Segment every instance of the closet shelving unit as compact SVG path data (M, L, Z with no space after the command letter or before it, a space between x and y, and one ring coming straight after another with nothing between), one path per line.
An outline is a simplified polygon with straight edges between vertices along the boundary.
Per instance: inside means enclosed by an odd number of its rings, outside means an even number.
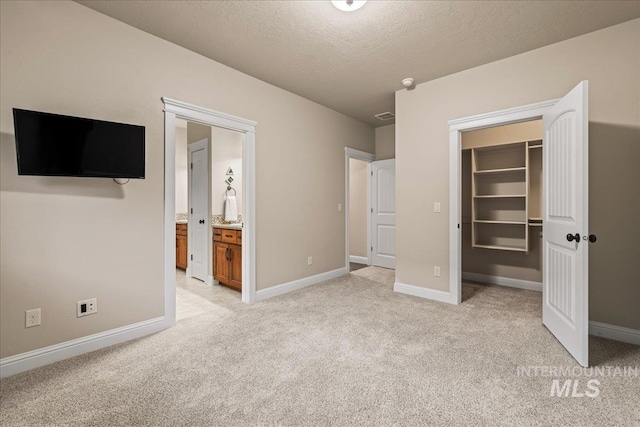
M541 185L534 190L537 201L530 204L531 180L536 180L536 184L541 183L541 174L530 170L530 159L535 158L541 168L541 150L536 150L543 145L541 140L535 141L522 141L486 147L471 149L472 162L472 247L479 248L529 253L529 226L541 225L539 196L541 192Z

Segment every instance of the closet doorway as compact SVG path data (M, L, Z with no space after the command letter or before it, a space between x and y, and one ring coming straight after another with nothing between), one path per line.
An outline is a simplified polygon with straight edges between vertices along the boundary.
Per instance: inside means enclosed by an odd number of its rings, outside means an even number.
M588 245L596 241L595 236L588 233L588 82L584 80L561 99L450 121L450 285L448 301L460 305L463 270L463 235L468 239L470 251L493 251L504 254L512 252L529 255L531 247L530 231L541 229L542 323L582 366L588 366L588 333L589 329L588 308ZM528 139L492 146L470 147L467 140L467 162L470 166L467 176L463 177L463 141L465 133L504 125L517 124L542 118L543 135L541 140ZM531 186L532 175L536 180L536 172L532 172L532 159L536 150L542 150L542 196L535 201L541 200L541 222L537 216L534 201L530 207L531 196L538 191ZM469 199L466 210L462 205L464 197Z
M372 265L371 248L371 165L376 155L347 147L345 147L345 202L344 206L345 218L345 252L346 256L345 265L347 271L353 270ZM337 208L341 210L341 204Z
M375 155L346 147L345 152L345 250L346 258L345 265L348 272L364 265L381 267L395 270L395 159L375 160ZM338 210L343 206L339 203Z
M462 195L461 199L462 213L462 280L542 291L542 182L543 125L541 119L532 121L499 126L462 133Z

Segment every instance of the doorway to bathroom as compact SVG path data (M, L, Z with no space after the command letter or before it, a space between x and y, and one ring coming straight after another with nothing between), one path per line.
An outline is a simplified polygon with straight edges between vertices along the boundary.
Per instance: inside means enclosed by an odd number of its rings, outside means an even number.
M176 280L190 290L202 288L198 294L215 291L226 293L231 298L241 298L244 303L254 302L255 296L255 122L173 100L163 97L165 106L165 315L170 319L176 319Z
M178 118L176 124L176 268L184 270L187 277L199 280L209 285L218 284L241 292L242 259L241 255L243 219L242 215L243 183L243 172L242 157L244 134L228 129L203 125Z

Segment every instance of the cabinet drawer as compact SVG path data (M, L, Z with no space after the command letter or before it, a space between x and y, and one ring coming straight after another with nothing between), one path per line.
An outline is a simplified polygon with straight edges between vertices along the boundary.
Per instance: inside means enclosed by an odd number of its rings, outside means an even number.
M221 242L222 240L222 234L223 230L218 228L214 228L213 231L213 241L216 242Z
M237 242L237 237L236 230L222 229L222 233L221 240L222 242L236 244Z
M176 235L179 236L187 236L187 224L176 224Z
M240 245L242 244L242 230L237 230L236 233L236 238L237 242L236 243Z

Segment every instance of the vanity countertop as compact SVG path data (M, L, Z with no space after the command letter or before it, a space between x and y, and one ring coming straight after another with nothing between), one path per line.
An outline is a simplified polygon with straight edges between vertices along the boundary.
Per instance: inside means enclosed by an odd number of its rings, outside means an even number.
M240 230L244 227L241 226L244 224L240 223L236 223L238 224L212 224L212 227L215 228L229 229Z
M229 229L240 230L244 227L242 223L232 224L213 224L212 222L212 227L215 228ZM176 220L176 224L188 224L188 220Z

